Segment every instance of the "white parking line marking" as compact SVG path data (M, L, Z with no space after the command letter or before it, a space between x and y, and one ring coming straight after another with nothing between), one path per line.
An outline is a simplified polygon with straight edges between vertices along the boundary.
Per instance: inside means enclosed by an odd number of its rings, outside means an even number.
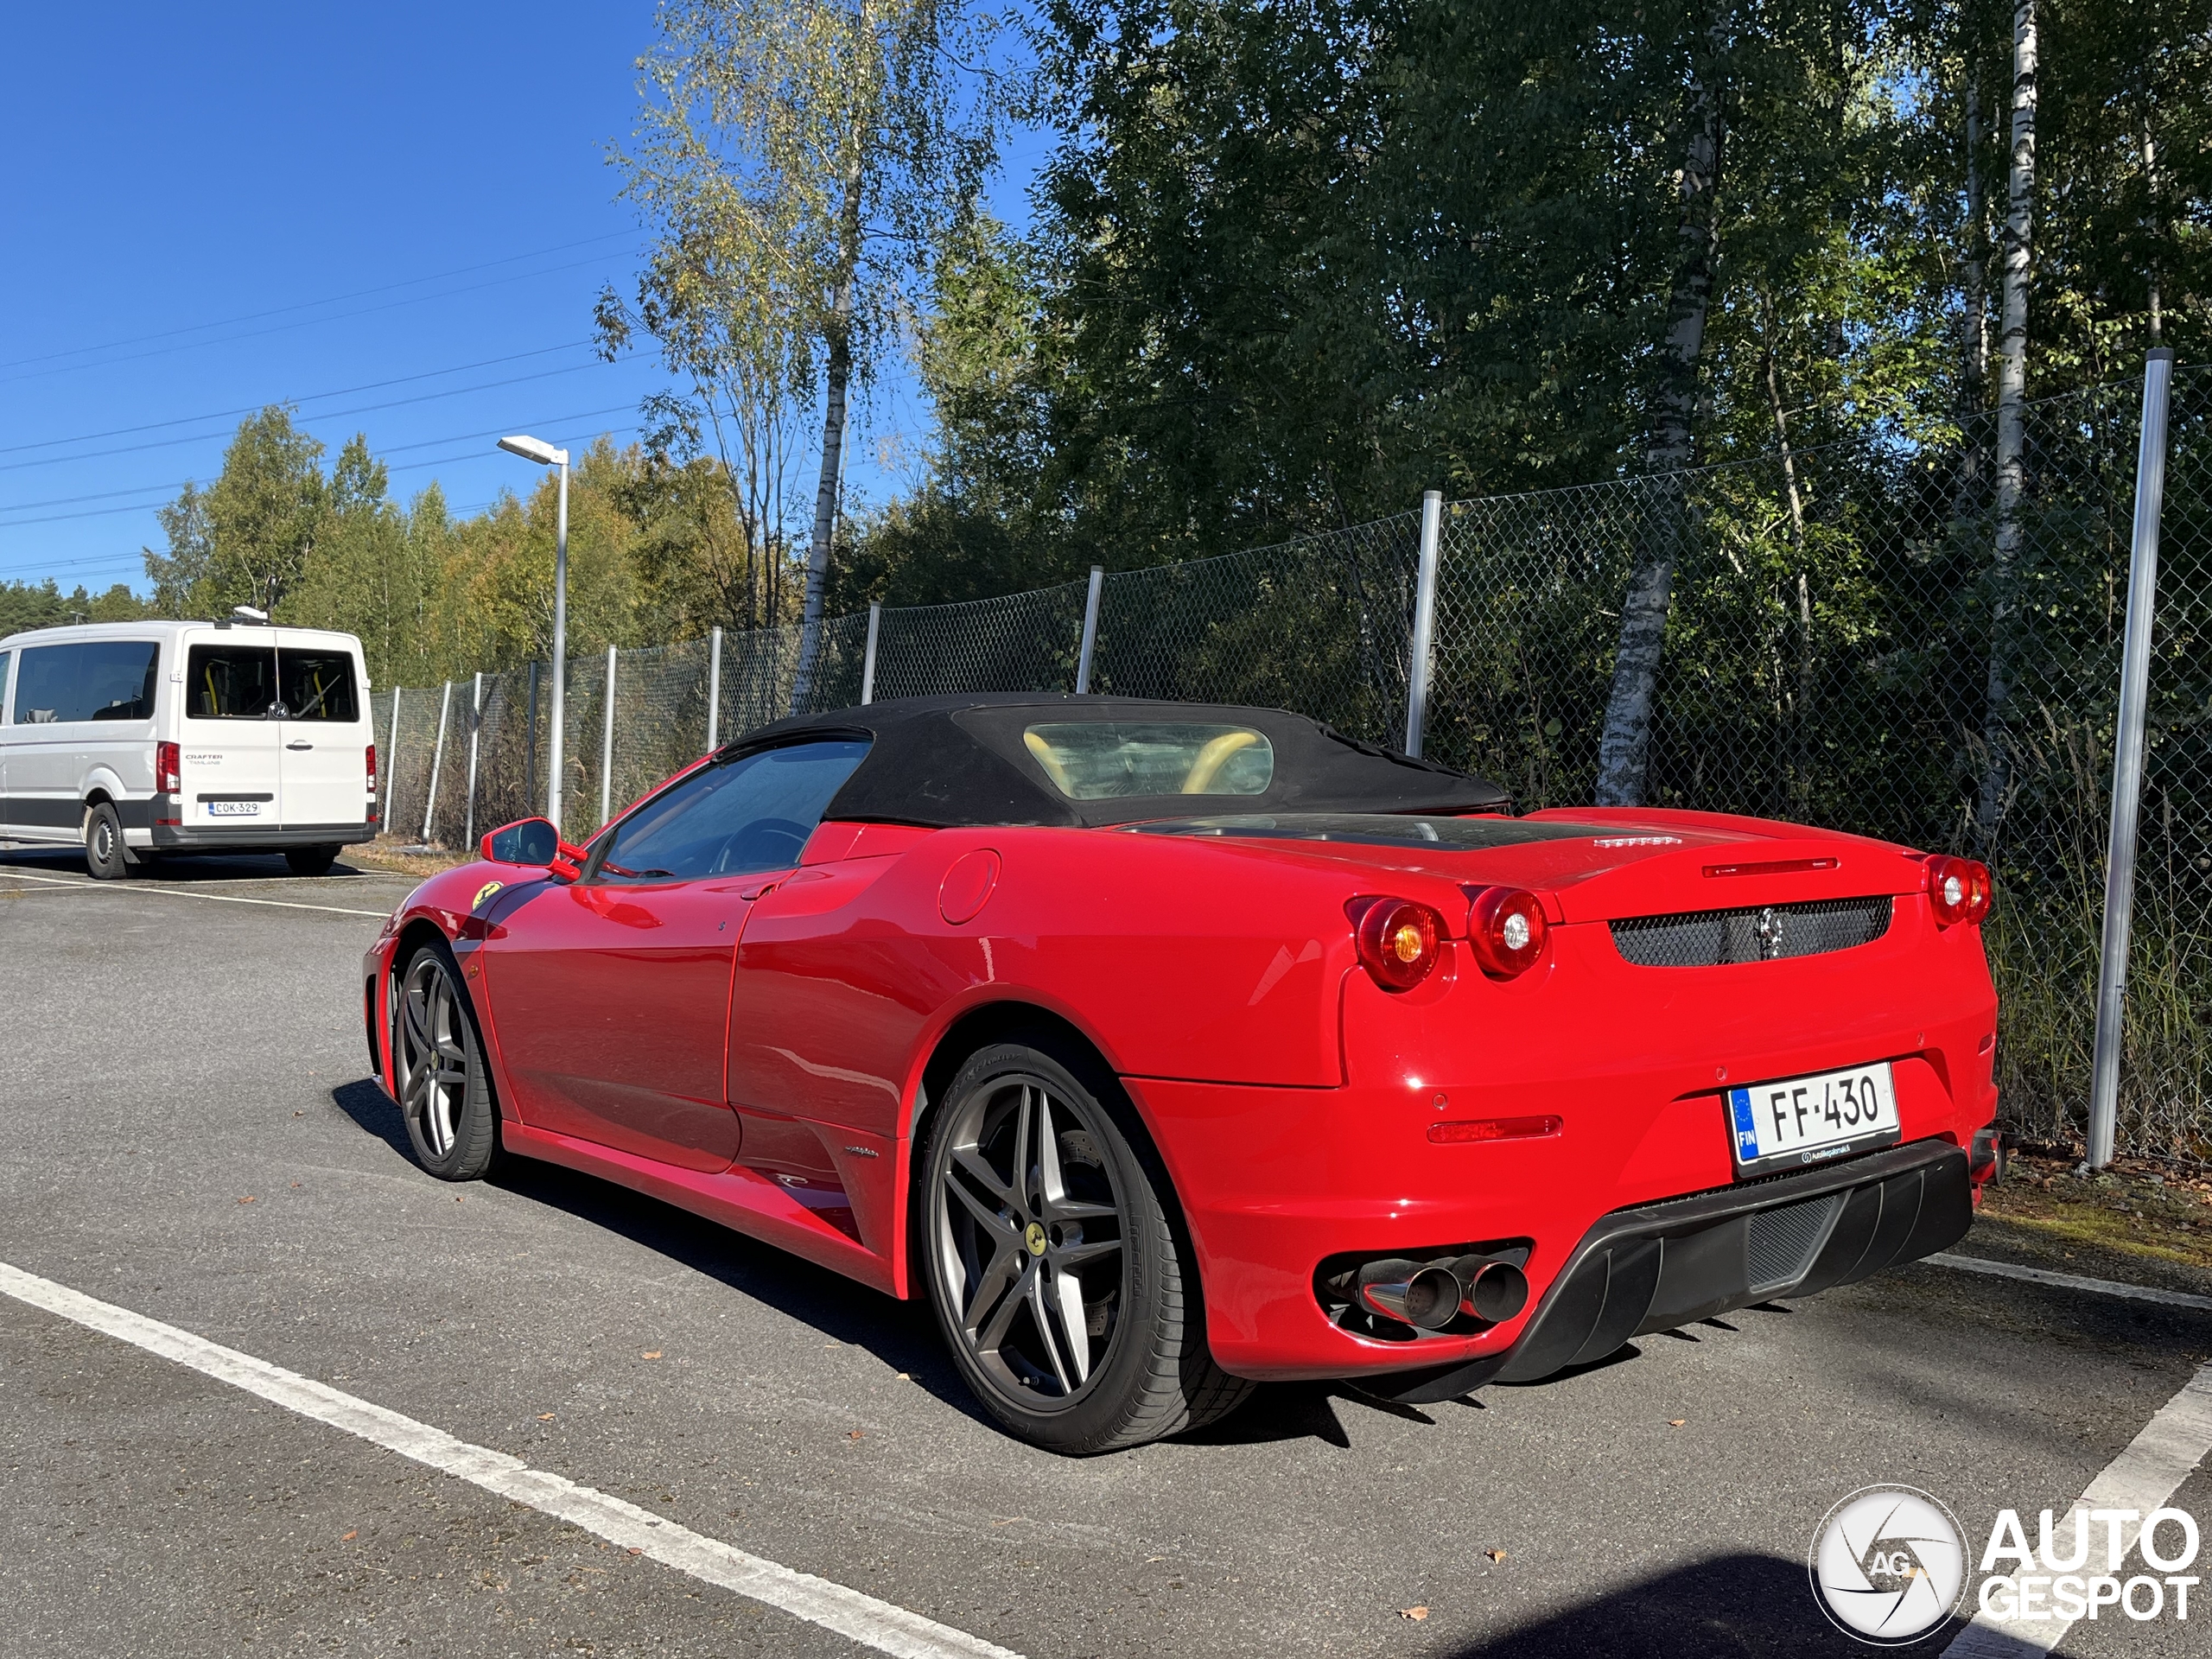
M28 874L21 870L0 868L0 881L10 878L40 883L49 887L105 892L185 897L214 902L226 902L298 909L382 918L390 912L198 892L177 887L143 882L110 884Z
M2133 1300L2212 1311L2212 1297L2083 1276L1945 1252L1924 1258L1931 1264L2050 1286Z
M2212 1448L2212 1363L2208 1363L2155 1415L2122 1452L2092 1481L2068 1514L2086 1516L2089 1510L2120 1511L2137 1516L2134 1522L2120 1521L2119 1546L2123 1562L2139 1541L2141 1518L2164 1506ZM2033 1659L2047 1654L2066 1637L2075 1620L2055 1618L2041 1620L2005 1619L1980 1612L1944 1651L1944 1659ZM2054 1548L2063 1548L2078 1525L2101 1537L2088 1521L2059 1517L2053 1529Z
M575 1526L613 1543L901 1659L1021 1659L1010 1650L845 1586L745 1553L604 1492L528 1466L508 1454L481 1446L298 1374L0 1262L0 1293L126 1343Z

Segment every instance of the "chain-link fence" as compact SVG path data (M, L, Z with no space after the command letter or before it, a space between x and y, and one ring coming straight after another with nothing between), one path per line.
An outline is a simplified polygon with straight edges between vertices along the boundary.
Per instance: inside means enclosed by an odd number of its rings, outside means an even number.
M1999 870L1999 907L1986 935L2004 1001L1999 1062L2008 1124L2040 1141L2078 1141L2087 1099L2141 388L2127 383L2030 405L2013 490L2005 490L1993 416L1935 443L1891 434L1677 474L1451 505L1442 513L1425 752L1508 785L1524 808L1587 802L1595 789L1624 604L1662 566L1672 582L1639 793L1648 802L1793 819L1986 858ZM1414 513L1246 553L1105 576L1096 607L1091 690L1290 707L1373 741L1403 743L1420 559L1420 514ZM2212 371L2175 377L2120 1128L2126 1150L2202 1160L2212 1155ZM800 631L786 627L573 661L567 671L563 818L573 839L708 747L791 710ZM957 690L1075 689L1089 587L1080 582L990 600L880 613L825 622L807 708ZM435 688L378 694L391 828L450 845L544 802L550 676L533 669Z

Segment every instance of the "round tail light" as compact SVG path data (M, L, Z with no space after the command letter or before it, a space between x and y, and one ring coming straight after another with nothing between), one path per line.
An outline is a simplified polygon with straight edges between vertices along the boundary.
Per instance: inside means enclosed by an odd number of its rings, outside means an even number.
M1986 865L1973 860L1938 855L1926 861L1926 886L1937 921L1943 925L1984 920L1990 912L1993 898L1992 875Z
M1355 899L1347 908L1354 912L1357 952L1362 964L1382 989L1406 991L1422 982L1433 970L1440 954L1441 919L1430 907L1411 901L1385 898Z
M1470 913L1469 940L1475 957L1485 973L1495 979L1511 979L1535 965L1543 953L1548 926L1537 896L1525 890L1492 887L1476 896Z

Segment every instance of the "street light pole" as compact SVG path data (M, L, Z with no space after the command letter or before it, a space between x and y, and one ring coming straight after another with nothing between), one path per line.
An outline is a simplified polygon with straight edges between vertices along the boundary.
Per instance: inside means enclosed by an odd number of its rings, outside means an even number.
M556 553L546 817L559 829L562 825L562 786L563 775L566 594L569 452L524 435L500 438L497 448L540 465L550 465L558 467L558 503L556 522Z

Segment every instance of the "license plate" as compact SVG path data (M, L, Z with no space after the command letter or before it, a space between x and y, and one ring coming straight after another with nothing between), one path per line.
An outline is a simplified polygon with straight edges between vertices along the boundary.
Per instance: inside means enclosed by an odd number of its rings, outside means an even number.
M260 810L260 803L241 801L213 801L207 804L208 814L212 817L257 817Z
M1815 1163L1899 1141L1901 1131L1890 1064L1879 1063L1826 1073L1765 1083L1726 1090L1733 1157L1738 1174Z

